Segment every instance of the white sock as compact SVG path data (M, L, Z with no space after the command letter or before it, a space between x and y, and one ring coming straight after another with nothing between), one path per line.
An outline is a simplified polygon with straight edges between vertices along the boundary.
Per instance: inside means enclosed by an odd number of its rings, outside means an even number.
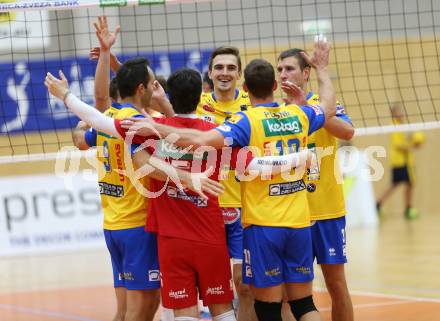
M219 315L218 315L214 317L213 318L214 321L236 321L236 319L234 311L235 310L231 310Z
M173 320L178 321L198 321L199 319L197 318L182 316L178 317L177 317Z
M204 312L209 313L209 309L208 307L203 305L203 301L201 300L199 300L198 303L198 307L200 312Z
M162 306L161 319L161 321L174 321L174 314L172 309L169 309Z

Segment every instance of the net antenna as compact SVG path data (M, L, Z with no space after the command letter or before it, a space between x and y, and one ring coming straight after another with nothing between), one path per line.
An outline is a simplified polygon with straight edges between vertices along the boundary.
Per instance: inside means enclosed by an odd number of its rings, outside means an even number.
M58 101L49 96L42 82L47 71L55 74L61 68L68 78L73 92L89 104L94 104L93 82L96 63L88 59L89 50L98 45L92 24L99 15L106 14L111 26L121 25L121 34L112 50L121 61L136 56L147 56L156 74L166 77L173 71L184 66L195 68L202 73L208 69L208 60L213 48L223 45L233 45L240 49L243 65L255 58L262 57L276 65L279 53L289 48L300 48L310 51L315 34L324 34L333 45L330 67L338 98L345 107L355 126L357 136L382 134L398 131L430 130L440 128L440 59L438 43L440 32L440 6L433 0L345 1L341 0L329 1L319 0L308 3L285 0L214 0L210 1L108 0L28 1L1 0L0 5L0 150L1 162L17 162L54 159L61 148L72 145L71 132L79 120ZM404 114L404 122L394 126L389 106L400 103ZM310 89L317 90L313 73ZM281 99L283 93L277 92L277 99Z

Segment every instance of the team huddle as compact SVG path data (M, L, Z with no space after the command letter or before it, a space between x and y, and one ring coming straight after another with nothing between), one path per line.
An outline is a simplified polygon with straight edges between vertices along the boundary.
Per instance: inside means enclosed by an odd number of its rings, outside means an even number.
M199 297L216 321L240 321L321 320L312 296L313 266L314 258L321 266L332 301L332 320L353 320L353 310L345 279L345 208L342 187L337 181L336 138L351 139L355 131L342 105L338 104L328 70L330 46L323 36L316 37L313 52L310 56L300 49L289 49L279 54L276 69L264 59L253 59L242 69L239 50L231 46L217 47L210 56L208 71L213 87L211 91L202 93L202 79L198 71L187 68L179 69L169 76L164 87L156 80L147 58L132 58L121 64L110 52L119 31L110 32L105 17L100 17L95 26L100 48L91 49L92 57L98 59L95 80L95 106L87 105L70 92L67 81L61 71L59 79L48 73L45 83L51 94L63 100L66 106L81 119L73 134L74 144L81 149L96 147L99 163L99 187L104 215L104 233L112 264L117 305L115 320L153 320L160 301L165 309L162 320L199 321L198 301ZM318 82L318 94L306 90L313 69ZM276 102L273 95L279 85L285 94L284 102ZM244 77L243 90L236 87L242 73ZM110 69L117 73L110 81ZM234 286L239 299L234 301Z

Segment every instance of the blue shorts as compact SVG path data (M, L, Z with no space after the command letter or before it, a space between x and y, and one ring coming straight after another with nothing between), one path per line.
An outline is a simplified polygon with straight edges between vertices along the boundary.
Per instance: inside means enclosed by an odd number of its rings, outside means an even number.
M129 290L147 290L160 288L160 278L156 235L145 231L143 226L139 227L119 230L104 230L104 234L107 246L110 253L114 279L114 287L123 287Z
M319 220L312 223L311 229L313 248L313 253L317 260L317 264L343 264L347 263L346 252L346 238L345 229L346 223L345 216L339 218L333 219Z
M313 271L313 258L310 227L302 228L270 227L253 225L244 229L244 258L242 274L244 283L253 285L258 288L262 288L274 286L284 283L302 283L311 282L314 276Z
M241 222L241 208L221 208L224 220L226 236L228 249L230 258L233 259L235 264L241 264L243 257L243 228Z

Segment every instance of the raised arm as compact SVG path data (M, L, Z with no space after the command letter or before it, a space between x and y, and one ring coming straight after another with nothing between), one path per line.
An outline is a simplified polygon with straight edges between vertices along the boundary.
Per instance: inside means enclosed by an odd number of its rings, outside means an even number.
M316 37L312 57L309 57L306 53L302 52L303 56L310 66L312 66L316 71L319 87L318 91L320 99L320 104L325 114L326 121L336 115L336 94L329 74L328 69L330 46L326 38L321 35Z
M110 52L110 67L112 71L116 74L120 68L122 64L114 54ZM100 54L101 50L100 47L95 47L89 50L89 59L93 61L95 61L99 59Z
M109 94L110 74L110 50L115 41L120 29L119 25L116 27L114 32L110 32L109 30L106 16L98 17L98 23L94 23L96 34L100 44L100 53L95 74L95 91L95 100L96 108L101 112L105 111L111 104L111 99Z
M63 101L67 108L77 115L83 121L98 131L104 132L114 137L122 138L121 137L116 128L113 119L103 114L93 107L85 103L71 93L68 87L68 82L61 70L59 71L60 79L55 78L51 73L47 73L45 80L45 84L51 94Z
M168 98L164 89L161 85L156 79L153 84L153 92L149 107L152 109L161 113L166 117L173 117L175 114L172 106Z
M340 139L347 140L351 140L354 134L354 129L353 125L348 122L341 119L335 116L333 116L326 120L324 127L327 130L334 136Z

